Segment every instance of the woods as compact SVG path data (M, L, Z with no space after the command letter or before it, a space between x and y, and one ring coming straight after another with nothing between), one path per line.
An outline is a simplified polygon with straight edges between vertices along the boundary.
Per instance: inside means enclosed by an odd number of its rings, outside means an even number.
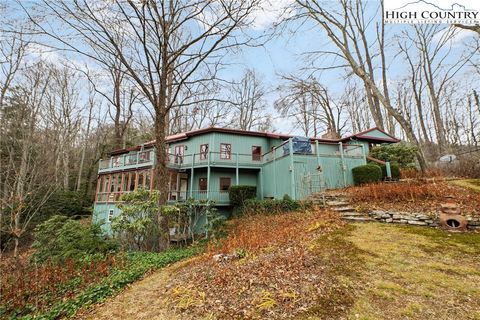
M0 171L2 247L18 242L49 198L58 191L76 191L88 201L92 200L99 160L113 150L155 140L156 150L166 150L165 139L167 135L210 126L237 128L244 130L278 131L287 123L301 135L334 138L376 126L418 147L417 162L423 172L445 154L462 154L475 159L479 141L480 123L478 50L480 41L475 29L462 25L417 25L394 27L383 25L379 8L374 9L369 1L292 1L283 6L272 23L256 30L259 15L269 13L262 1L153 1L133 2L44 1L3 5L0 10L6 18L1 28L0 123L1 136ZM267 47L282 38L281 33L288 29L293 37L301 37L301 31L309 29L311 39L324 45L314 45L297 53L298 64L294 71L280 71L273 77L268 77L257 67L233 67L236 54ZM159 204L165 204L167 195L166 153L156 152L156 188L160 193ZM332 83L329 74L335 74L337 81Z

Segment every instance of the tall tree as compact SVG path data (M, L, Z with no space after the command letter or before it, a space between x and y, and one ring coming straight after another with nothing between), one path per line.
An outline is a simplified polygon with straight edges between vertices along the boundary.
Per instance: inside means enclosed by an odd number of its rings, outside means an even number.
M296 18L311 20L324 30L331 42L338 49L333 54L346 62L350 71L362 81L365 86L368 95L369 92L378 100L389 116L393 117L405 133L409 141L419 146L419 141L412 125L404 116L401 111L394 106L386 92L387 87L376 81L374 72L369 65L372 60L372 54L368 60L362 52L376 43L378 47L378 52L385 51L385 43L377 41L371 44L366 36L366 28L370 25L371 19L365 18L365 1L339 0L333 4L334 8L327 7L323 2L316 0L297 0L296 3L300 12ZM420 147L417 156L422 171L426 171L426 162ZM358 46L360 44L364 45L362 49ZM386 64L381 64L381 67L386 67ZM381 52L379 56L385 56ZM379 124L377 119L375 124Z
M116 0L107 2L75 1L60 0L52 2L45 0L41 4L42 15L46 13L56 18L56 23L45 24L40 17L34 15L30 9L24 6L25 11L41 33L50 36L61 44L63 49L67 49L84 55L103 65L102 56L118 57L126 73L136 85L152 108L155 126L156 154L156 188L160 191L159 204L163 205L167 202L168 188L166 182L168 178L165 135L168 131L168 120L169 112L183 88L202 81L211 81L218 68L210 68L213 61L215 66L229 49L248 43L251 39L237 32L251 23L251 14L258 4L258 0L239 1L233 0L194 1L180 0L157 1L153 0L137 1L126 1ZM161 247L168 245L168 233L162 241ZM69 41L80 37L84 41L80 44ZM164 218L161 222L163 229L168 229ZM62 23L67 28L59 30L58 23Z

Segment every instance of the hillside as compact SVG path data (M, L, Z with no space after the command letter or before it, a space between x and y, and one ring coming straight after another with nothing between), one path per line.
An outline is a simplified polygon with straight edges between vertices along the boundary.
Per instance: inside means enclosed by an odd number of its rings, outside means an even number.
M311 209L310 211L271 216L255 216L232 220L229 225L229 236L208 249L206 253L153 274L134 284L117 296L90 310L84 311L78 318L89 319L276 319L284 318L319 319L478 319L480 315L480 236L474 233L450 234L435 229L372 223L346 225L329 212Z

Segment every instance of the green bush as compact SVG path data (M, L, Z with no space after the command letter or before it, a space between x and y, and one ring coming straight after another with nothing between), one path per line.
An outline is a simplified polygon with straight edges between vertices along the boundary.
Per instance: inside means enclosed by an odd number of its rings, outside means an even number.
M151 191L140 188L132 192L121 195L121 202L116 205L121 210L120 214L112 219L111 226L114 237L118 240L121 245L123 250L158 251L162 248L159 247L159 238L168 239L168 225L164 226L164 222L168 222L168 217L172 212L171 205L159 211L158 200L160 195L158 191Z
M229 189L229 199L231 204L235 207L243 207L245 203L246 200L251 199L255 199L256 197L256 186L240 185L236 185L238 186L231 186Z
M293 200L289 197L284 197L284 199L266 199L262 200L254 199L250 199L246 201L242 210L242 214L247 215L254 215L261 214L265 215L272 214L277 214L306 209L311 207L313 205L309 202L302 202Z
M80 308L84 308L97 302L105 300L108 297L113 295L129 284L137 280L150 271L165 267L170 264L192 256L199 252L199 247L184 247L186 248L173 249L165 251L161 253L143 252L136 252L128 254L128 262L123 269L117 269L112 272L98 284L90 287L70 299L66 298L64 300L53 305L50 310L42 314L34 316L35 318L42 319L48 319L69 318L73 317Z
M381 168L377 165L371 164L366 164L368 165L364 165L356 167L352 169L353 178L355 185L359 185L361 184L377 182L381 181L382 177L382 172Z
M385 144L373 147L370 151L369 155L374 158L384 161L389 161L390 163L394 163L398 164L400 168L415 167L417 147L409 144L403 143L398 143L394 144Z
M400 178L400 168L397 164L393 163L391 163L390 166L392 178L392 180L399 180ZM387 178L386 165L381 165L382 174L382 178L385 179Z
M102 237L101 229L99 225L84 224L77 220L73 220L64 216L53 216L53 217L37 226L34 232L34 242L31 247L36 250L32 257L37 263L42 263L50 259L55 263L59 263L68 259L77 260L77 261L95 256L103 256L107 253L116 250L116 243Z

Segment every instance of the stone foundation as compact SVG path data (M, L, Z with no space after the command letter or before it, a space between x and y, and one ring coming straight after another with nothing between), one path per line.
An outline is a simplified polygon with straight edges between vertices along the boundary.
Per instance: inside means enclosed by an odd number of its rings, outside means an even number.
M414 225L422 226L437 227L439 224L439 214L437 213L428 214L422 213L398 212L381 210L380 210L374 210L368 213L368 217L378 222L391 223ZM466 215L467 223L467 229L476 230L480 230L480 217L473 217Z

